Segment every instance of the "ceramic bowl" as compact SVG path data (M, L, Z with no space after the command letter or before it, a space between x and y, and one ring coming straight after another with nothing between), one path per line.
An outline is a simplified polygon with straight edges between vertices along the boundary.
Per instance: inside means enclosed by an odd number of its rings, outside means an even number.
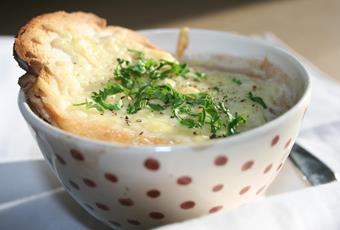
M50 125L34 114L25 101L23 93L19 94L19 106L22 114L29 125L45 158L70 195L93 216L114 228L133 229L145 229L169 223L181 221L234 208L254 200L263 194L279 172L288 155L297 135L310 99L310 86L308 74L299 61L286 52L267 43L238 35L223 32L191 29L190 34L190 45L187 51L188 55L227 54L241 57L262 59L266 57L295 80L296 89L299 100L292 108L281 116L257 128L232 137L210 141L209 143L168 146L129 146L88 139L71 134ZM166 50L174 51L178 33L177 29L158 29L141 32L158 46Z

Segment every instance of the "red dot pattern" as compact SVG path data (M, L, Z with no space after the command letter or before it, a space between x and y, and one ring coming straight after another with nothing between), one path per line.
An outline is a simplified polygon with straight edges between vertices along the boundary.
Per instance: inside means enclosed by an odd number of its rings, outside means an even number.
M80 161L84 161L85 158L84 158L83 154L79 151L75 149L71 149L70 151L71 155L75 160Z
M272 163L267 166L266 167L263 172L264 174L268 173L271 169L273 165Z
M222 210L223 206L224 205L220 205L218 206L212 207L209 211L210 214L215 213L221 210Z
M195 204L195 202L193 201L186 201L180 204L180 208L185 210L194 208Z
M217 156L214 161L214 164L217 166L222 166L226 165L227 161L228 163L228 158L226 156L222 155L218 156Z
M138 220L130 219L127 220L127 221L129 224L137 226L141 224Z
M163 213L157 212L151 212L150 214L149 212L149 217L153 219L158 219L159 220L164 218L165 217Z
M241 170L244 171L251 169L254 164L254 161L252 160L250 160L246 162L242 165Z
M117 183L118 181L118 177L115 175L111 173L105 173L105 178L109 181L113 183Z
M107 205L100 203L96 203L97 208L102 210L105 211L109 211L110 209Z
M191 183L192 183L192 178L189 176L182 176L177 179L177 184L182 185L187 185Z
M212 189L213 192L217 192L222 190L224 186L223 184L219 184L215 185Z
M147 158L144 162L145 168L152 171L157 171L160 167L160 163L157 159L153 158ZM226 165L228 161L227 157L223 155L218 155L214 160L214 165L218 166L222 166ZM182 176L177 179L177 185L187 185L193 182L192 177L188 176ZM78 161L84 161L85 159L83 155L80 151L71 148L70 153L73 158ZM181 209L186 210L194 208L196 205L195 201L189 200L181 203L180 206ZM129 198L121 198L117 200L121 205L129 207L135 205L134 201ZM150 212L148 216L152 219L159 220L166 218L164 214L160 212ZM156 198L160 196L161 192L156 189L151 189L146 192L146 195L151 198ZM254 164L254 160L248 160L241 166L241 170L246 171L252 168ZM111 173L105 173L104 175L107 180L113 183L118 183L118 177ZM88 178L83 178L83 181L86 186L94 188L98 185L92 180ZM224 186L223 184L217 184L212 187L211 192L217 192L223 190ZM100 203L95 203L96 207L104 211L109 211L110 207L104 204ZM209 213L214 213L219 211L223 209L223 205L219 205L213 207L209 209ZM239 191L239 195L244 195L251 189L250 185L244 187ZM280 137L277 135L271 140L271 146L275 146L279 141ZM56 158L60 164L66 165L66 161L59 155L55 154ZM137 220L132 219L128 219L127 222L132 225L140 225L141 223ZM80 189L79 185L70 179L69 183L72 187L78 190ZM272 169L273 165L272 163L265 167L263 173L266 174ZM264 190L266 186L263 186L256 191L256 195L258 195ZM284 147L285 149L289 147L291 143L292 139L291 137L286 143ZM113 221L108 221L113 225L119 227L121 226L120 223ZM92 206L86 203L84 205L88 210L93 210ZM282 163L277 167L277 171L282 167Z
M56 158L60 164L65 165L66 165L66 161L58 154L55 154Z
M250 186L246 186L244 187L239 191L239 195L243 195L249 191L251 187Z
M279 135L277 135L272 139L271 144L272 147L276 145L279 141L280 138Z
M146 192L148 193L146 193L148 197L152 198L156 198L160 196L160 194L161 194L159 190L153 189L148 191Z
M133 199L132 201L130 198L121 198L119 199L118 200L118 201L121 205L129 207L134 205Z
M92 180L87 178L83 178L83 181L85 185L92 188L96 187L96 183Z
M69 183L71 186L77 190L80 190L80 188L78 184L71 180L70 179Z
M160 164L159 161L153 158L147 158L144 162L145 169L146 167L148 170L155 171L159 169L160 168Z

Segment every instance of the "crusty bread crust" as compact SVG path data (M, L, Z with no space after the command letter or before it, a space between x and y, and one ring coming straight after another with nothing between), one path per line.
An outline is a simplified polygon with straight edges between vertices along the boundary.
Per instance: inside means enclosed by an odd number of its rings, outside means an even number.
M137 42L150 49L157 49L145 38L134 32L124 28L119 27L107 26L105 20L93 14L81 12L70 13L60 12L49 13L34 18L21 28L15 40L14 49L14 55L20 66L25 68L27 72L24 76L20 78L19 84L22 88L31 107L37 114L50 123L60 128L75 134L91 138L114 142L140 144L169 144L169 140L137 134L132 132L123 132L92 120L82 119L75 119L60 112L58 106L46 101L56 101L60 92L56 92L55 88L52 89L51 83L57 84L61 89L64 83L59 75L57 78L54 70L55 66L51 65L51 54L49 51L50 44L55 37L52 35L59 30L66 30L73 26L78 27L90 28L95 31L108 30L113 34L123 31L128 34L128 38Z

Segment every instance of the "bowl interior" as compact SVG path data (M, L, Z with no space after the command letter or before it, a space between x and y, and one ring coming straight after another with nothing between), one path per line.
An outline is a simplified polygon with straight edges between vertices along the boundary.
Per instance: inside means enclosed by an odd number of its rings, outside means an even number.
M293 114L304 101L308 99L310 92L310 84L307 72L297 59L284 50L260 40L226 32L196 29L191 29L189 33L190 43L185 55L189 58L194 58L198 57L202 60L207 59L212 55L226 54L241 58L262 60L266 57L276 66L283 70L288 76L292 80L290 84L292 91L296 93L297 100L294 106L282 115L275 119L261 126L232 137L211 140L211 142L217 144L216 147L222 147L218 144L239 143L244 143L247 139L251 139L255 135L260 135L264 133L283 122L285 118ZM65 135L71 138L81 141L86 145L98 144L110 148L125 148L128 146L117 143L112 143L98 140L94 140L72 134L54 127L41 119L31 110L25 100L23 93L18 97L20 109L26 119L47 130L55 135ZM154 30L144 30L139 32L148 38L157 46L174 54L179 31L178 29L156 29ZM183 151L183 149L191 148L198 143L194 144L183 144L168 146L130 146L126 152L136 153L135 148L139 150L148 151L164 152Z
M295 104L304 94L308 87L309 83L308 77L303 68L294 57L278 47L274 47L274 45L256 38L252 38L226 32L197 29L189 29L189 45L185 53L185 58L203 61L210 61L212 56L224 56L226 55L246 60L243 62L235 62L231 59L224 59L220 65L224 65L231 67L239 65L239 69L246 68L244 69L251 68L254 59L261 61L266 58L273 64L285 73L290 80L288 83L294 98ZM176 51L176 47L179 31L178 29L161 29L159 30L146 30L140 31L143 35L147 37L157 46L174 54Z

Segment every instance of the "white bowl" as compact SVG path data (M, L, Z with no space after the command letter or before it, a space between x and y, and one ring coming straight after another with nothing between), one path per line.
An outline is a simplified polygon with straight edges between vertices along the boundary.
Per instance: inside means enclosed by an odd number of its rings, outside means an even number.
M260 197L279 172L282 165L286 159L296 138L310 99L310 86L308 74L298 60L286 52L267 43L238 35L222 32L191 29L190 34L190 46L187 51L189 55L207 56L211 54L226 54L240 57L261 59L266 57L290 76L296 83L296 93L300 96L298 102L288 111L281 116L257 128L238 135L201 144L188 144L169 146L130 146L93 140L71 134L52 126L35 115L26 102L22 91L19 96L19 107L24 117L31 128L42 152L53 170L72 197L92 215L114 228L135 229L145 229L173 222L181 221L219 211L232 209ZM142 31L153 43L166 50L174 51L178 30L174 29L161 29Z

